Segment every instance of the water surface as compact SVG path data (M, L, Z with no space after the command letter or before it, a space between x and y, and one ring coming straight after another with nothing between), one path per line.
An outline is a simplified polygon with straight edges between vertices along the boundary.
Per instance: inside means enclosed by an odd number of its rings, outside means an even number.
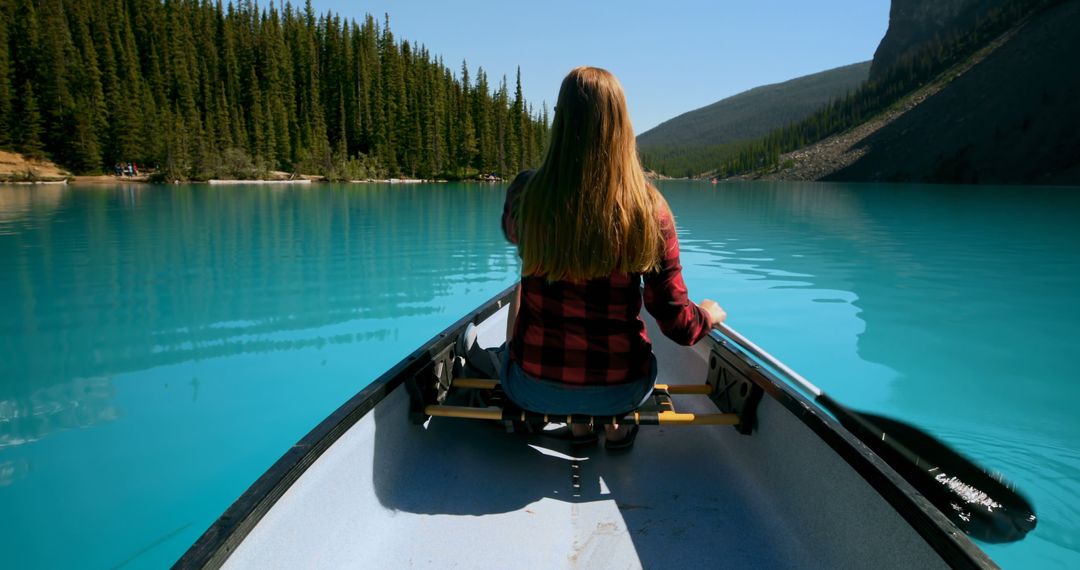
M291 445L328 413L414 348L514 281L518 261L497 227L504 187L478 184L406 185L317 185L309 188L204 186L61 188L0 187L0 513L0 550L11 567L161 567L174 561L229 504ZM668 181L661 186L678 219L687 281L694 298L713 297L729 311L730 323L849 406L904 418L932 432L1017 483L1034 500L1041 522L1030 538L1014 545L983 545L1006 568L1080 567L1080 421L1071 410L1080 392L1069 360L1080 333L1080 232L1072 226L1080 201L1078 189L762 183L719 186Z

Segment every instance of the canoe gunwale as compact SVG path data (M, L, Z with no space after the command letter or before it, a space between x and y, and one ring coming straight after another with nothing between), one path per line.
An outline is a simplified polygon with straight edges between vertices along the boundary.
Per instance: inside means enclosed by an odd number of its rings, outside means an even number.
M451 345L468 323L479 324L506 305L516 286L511 286L439 333L392 367L330 414L286 452L241 495L200 537L175 564L172 568L219 568L259 522L312 464L344 434L394 390L399 388ZM996 564L947 518L879 457L823 410L775 373L738 348L736 343L714 331L710 334L708 351L722 360L721 366L725 366L757 385L807 427L853 469L953 568L997 568Z
M738 344L713 330L709 339L714 343L713 354L763 389L767 395L779 403L809 428L832 449L887 501L936 552L953 568L1000 568L997 564L949 519L881 458L818 405L814 403L781 377L756 361L747 353L737 348Z
M515 290L516 284L499 293L492 299L445 329L399 362L339 407L294 445L249 487L200 537L175 564L172 568L219 568L241 542L291 486L339 438L393 391L405 383L406 378L421 371L426 364L425 358L439 354L457 340L455 335L469 323L478 324L504 306Z

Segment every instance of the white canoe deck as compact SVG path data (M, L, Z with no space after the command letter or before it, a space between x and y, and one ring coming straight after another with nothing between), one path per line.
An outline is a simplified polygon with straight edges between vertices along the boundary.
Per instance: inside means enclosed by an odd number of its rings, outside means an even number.
M748 437L727 426L643 426L631 453L609 453L600 445L575 451L566 441L508 433L493 422L433 417L426 427L411 425L407 417L408 399L404 389L397 389L352 427L293 484L226 561L227 568L406 568L410 567L633 568L723 567L728 568L930 568L946 566L935 552L867 482L789 411L766 396L759 408L758 430ZM649 322L660 366L659 383L704 382L709 347L682 348L665 341ZM505 308L480 326L480 345L495 346L504 340ZM675 397L679 410L716 411L704 396Z

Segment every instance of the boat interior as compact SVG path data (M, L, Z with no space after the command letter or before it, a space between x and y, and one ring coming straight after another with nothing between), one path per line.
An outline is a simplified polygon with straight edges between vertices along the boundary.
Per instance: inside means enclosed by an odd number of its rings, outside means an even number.
M643 425L631 451L607 451L603 445L574 446L568 441L508 428L508 422L436 417L417 423L415 405L402 383L393 386L353 423L345 422L338 437L309 463L272 483L281 492L262 502L261 517L245 516L245 532L214 526L237 535L208 560L239 568L331 567L421 567L656 568L681 567L778 568L930 568L954 565L992 565L964 536L945 536L939 519L923 525L926 513L903 506L918 503L900 478L859 454L870 453L850 443L831 419L789 387L768 386L754 413L749 435L730 425ZM704 384L721 339L717 334L691 348L671 344L643 312L659 365L658 384ZM505 339L506 307L500 307L477 322L480 346L496 347ZM718 406L706 395L674 395L678 411L714 415ZM872 465L873 469L854 468L852 462ZM815 428L802 415L828 427ZM849 448L854 460L836 451Z

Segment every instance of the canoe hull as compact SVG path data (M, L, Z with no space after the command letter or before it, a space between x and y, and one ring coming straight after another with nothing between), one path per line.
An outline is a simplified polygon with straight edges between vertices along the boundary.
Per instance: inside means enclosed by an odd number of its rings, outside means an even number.
M427 565L432 566L627 567L966 567L993 566L987 557L865 447L801 395L714 336L690 349L666 343L648 320L660 369L659 383L701 383L708 377L710 359L720 356L723 364L765 390L750 436L728 426L644 426L632 453L611 454L598 447L582 450L540 435L508 434L499 423L435 417L422 426L410 421L405 379L427 374L433 358L445 354L467 322L479 323L482 345L498 344L504 325L506 292L433 339L339 409L280 460L177 562L179 567L314 567ZM717 411L703 396L675 396L678 409L705 413Z

